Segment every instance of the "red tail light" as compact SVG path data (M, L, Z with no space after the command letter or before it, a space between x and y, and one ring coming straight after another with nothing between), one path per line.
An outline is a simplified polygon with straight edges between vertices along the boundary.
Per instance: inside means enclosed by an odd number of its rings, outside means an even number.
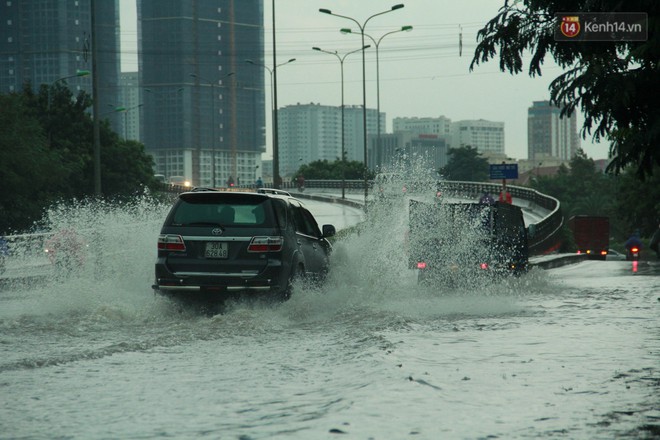
M165 234L163 235L159 235L158 240L158 250L177 251L186 251L186 247L182 237L179 235L169 235Z
M271 237L264 236L260 237L253 237L248 247L248 252L258 253L269 252L278 252L282 250L284 238L280 236L278 237Z
M603 255L607 255L608 252L605 250L604 250L600 252L602 256Z
M635 247L632 247L634 248L631 248L631 252L635 253L639 252L639 248Z
M427 266L428 265L424 262L418 262L417 264L417 268L420 269L425 269Z

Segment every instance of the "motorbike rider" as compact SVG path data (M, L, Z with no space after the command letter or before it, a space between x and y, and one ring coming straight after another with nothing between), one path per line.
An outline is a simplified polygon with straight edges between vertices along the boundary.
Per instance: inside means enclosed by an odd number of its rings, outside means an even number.
M637 247L639 253L642 248L642 242L640 238L640 233L639 229L636 229L631 236L627 240L624 245L627 251L627 258L632 260L632 249Z

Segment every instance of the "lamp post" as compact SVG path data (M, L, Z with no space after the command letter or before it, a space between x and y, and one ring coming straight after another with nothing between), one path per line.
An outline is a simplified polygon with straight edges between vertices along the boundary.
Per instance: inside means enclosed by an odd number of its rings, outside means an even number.
M217 187L216 180L216 130L215 132L216 124L215 119L216 115L215 108L215 102L217 98L215 90L216 84L201 76L193 73L191 73L190 76L197 79L200 79L207 82L205 84L201 83L199 84L204 85L211 86L212 96L212 114L211 118L212 128L211 159L211 187ZM222 78L225 78L231 76L235 73L231 72L226 75Z
M376 50L376 75L377 97L377 149L380 153L381 143L381 131L380 108L380 95L379 63L379 47L382 40L388 35L400 32L410 32L414 27L407 25L396 30L385 33L376 41L371 35L364 33L364 36L368 37L374 43ZM339 31L345 34L352 33L352 30L348 28L344 28Z
M48 131L49 141L49 145L51 142L51 129L50 125L52 124L51 117L51 90L58 82L66 80L71 78L87 76L92 73L88 70L76 70L75 74L59 78L54 81L48 86L47 93L47 117L49 124Z
M76 70L75 74L59 78L54 81L49 85L47 99L48 97L47 108L50 115L51 95L51 90L58 82L66 80L72 78L87 76L92 73L88 70Z
M279 154L278 131L277 125L276 84L276 79L274 82L274 74L276 77L276 72L277 68L296 61L294 57L285 62L274 66L272 69L265 65L260 63L257 63L250 59L245 60L246 63L262 67L268 71L270 76L271 90L271 111L272 121L271 125L273 149L273 185L275 189L279 189Z
M341 78L341 147L342 175L342 199L345 199L345 121L344 112L345 108L344 99L344 61L348 55L352 54L370 47L369 45L362 48L348 52L341 56L335 51L333 52L322 49L318 47L314 47L311 49L333 55L340 61Z
M348 19L354 22L360 29L362 40L362 50L363 96L363 133L364 155L364 164L365 168L364 181L365 203L364 201L365 210L367 209L368 187L367 170L368 172L367 149L367 119L366 114L367 110L366 103L366 72L365 51L364 49L365 43L364 39L365 35L364 30L369 20L377 16L381 15L403 8L405 4L398 4L393 6L388 10L374 14L368 17L362 24L355 19L351 17L333 13L328 9L319 8L319 12L338 17Z
M139 104L134 106L123 110L124 114L124 140L128 140L127 133L127 116L129 111L136 109L143 106L142 102Z

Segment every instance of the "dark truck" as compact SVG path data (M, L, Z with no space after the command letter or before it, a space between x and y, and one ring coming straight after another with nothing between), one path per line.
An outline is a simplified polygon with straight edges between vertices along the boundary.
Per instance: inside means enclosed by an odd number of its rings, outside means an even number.
M415 200L409 200L409 263L411 268L419 269L419 281L431 280L453 284L457 282L477 280L484 276L524 273L528 268L528 252L527 231L525 227L522 210L518 207L507 203L494 202L490 204L478 203L432 203Z
M568 222L569 229L572 231L578 254L587 254L587 259L596 260L606 260L609 247L609 218L602 216L577 215L570 218Z

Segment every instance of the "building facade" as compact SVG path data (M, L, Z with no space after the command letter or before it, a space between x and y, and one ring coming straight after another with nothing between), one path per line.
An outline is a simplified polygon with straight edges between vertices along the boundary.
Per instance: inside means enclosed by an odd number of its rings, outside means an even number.
M234 181L252 182L265 148L265 69L256 65L264 65L263 0L220 0L216 1L194 0L183 2L176 0L137 0L138 18L139 62L141 103L141 136L147 150L155 158L157 174L185 176L196 186L223 186L230 178ZM255 64L246 64L245 59L253 60Z
M443 115L436 118L430 117L397 117L393 119L393 132L407 131L415 135L433 135L448 138L451 133L451 120Z
M571 159L576 153L580 146L580 141L577 131L577 123L576 112L569 117L561 117L561 110L547 101L534 101L532 105L528 110L528 159L534 161L541 161L545 158L552 158L566 161Z
M342 115L341 106L329 106L311 103L291 105L278 109L278 138L280 175L284 178L290 178L294 175L301 165L320 160L333 161L342 157ZM344 149L346 160L364 162L364 137L363 126L364 116L361 106L344 106ZM378 127L377 110L373 109L367 109L367 136L377 134ZM381 131L385 131L385 114L381 112ZM367 161L371 164L370 157L372 153L368 139Z
M25 83L30 83L33 90L38 90L41 85L52 85L57 82L66 83L74 94L83 89L92 96L92 76L75 76L78 71L92 71L92 22L91 0L62 1L58 0L25 1L17 0L7 0L0 3L0 93L20 92ZM121 116L115 113L103 111L115 105L118 92L119 58L119 23L118 0L95 1L94 17L97 30L97 71L99 110L103 118L109 118L114 131L120 132Z
M451 148L459 148L465 146L471 146L475 148L482 154L488 153L505 154L504 122L497 122L480 119L478 120L464 120L452 122L451 127Z

